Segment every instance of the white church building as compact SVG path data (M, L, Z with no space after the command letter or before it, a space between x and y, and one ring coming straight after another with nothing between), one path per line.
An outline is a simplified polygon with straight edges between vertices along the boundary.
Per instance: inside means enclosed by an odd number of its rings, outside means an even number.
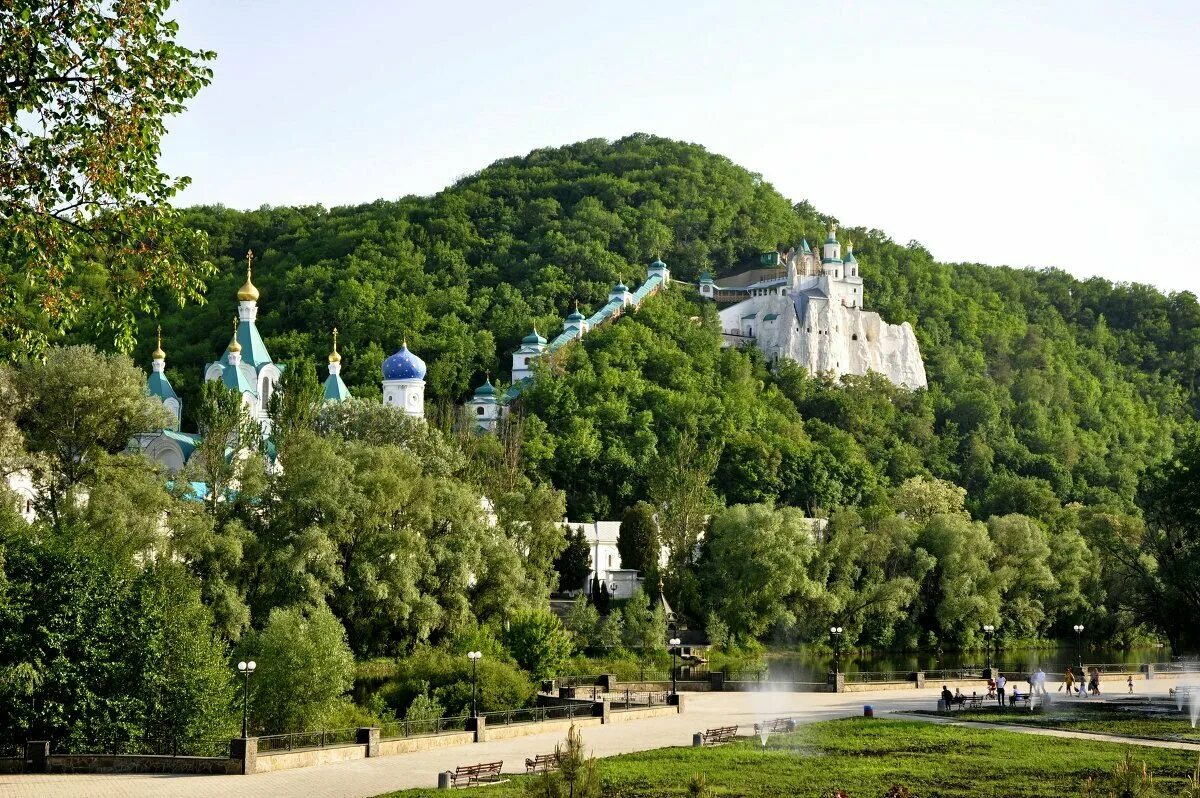
M708 272L700 275L699 295L725 305L719 312L725 346L755 345L773 362L786 357L806 367L811 374L830 374L836 379L846 374L861 375L876 371L898 385L913 389L927 387L925 368L913 329L908 322L897 325L884 322L878 313L866 311L863 284L851 242L843 253L834 225L830 227L819 260L806 241L786 254L771 253L769 268L752 270L717 281Z

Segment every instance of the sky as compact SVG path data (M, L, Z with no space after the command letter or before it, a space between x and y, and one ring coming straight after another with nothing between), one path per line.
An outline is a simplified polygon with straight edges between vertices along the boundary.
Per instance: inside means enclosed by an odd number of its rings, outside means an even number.
M745 2L475 2L256 0L180 0L173 8L183 44L218 51L213 80L171 124L161 161L167 172L193 178L180 204L218 203L237 208L290 204L342 205L437 191L498 159L591 138L615 139L637 131L695 142L757 173L793 201L805 200L848 225L879 228L898 241L920 240L939 260L1060 268L1079 276L1151 283L1164 290L1200 292L1200 2L1189 0L1130 2L918 2Z

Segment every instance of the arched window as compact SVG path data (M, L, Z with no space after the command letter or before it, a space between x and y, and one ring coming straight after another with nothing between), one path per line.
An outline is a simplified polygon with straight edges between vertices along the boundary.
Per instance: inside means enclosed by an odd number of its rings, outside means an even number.
M261 381L260 395L261 399L262 407L266 408L270 399L272 384L268 377L264 375Z
M858 339L858 337L856 333L854 334L852 334L852 340L857 341Z
M477 415L483 416L485 412L485 408L481 406L477 407Z

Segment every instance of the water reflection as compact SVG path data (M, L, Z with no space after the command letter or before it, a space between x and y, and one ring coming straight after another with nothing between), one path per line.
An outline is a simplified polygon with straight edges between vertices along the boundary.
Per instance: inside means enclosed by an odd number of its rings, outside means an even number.
M860 653L843 651L840 658L840 669L847 674L862 672L904 672L983 668L988 660L984 651L950 652L896 653L892 652ZM783 681L821 681L833 667L833 656L828 652L801 651L794 653L772 653L764 657L769 679ZM1049 673L1062 671L1068 665L1077 665L1078 659L1074 646L1033 649L1010 649L993 652L992 665L1004 671L1031 672L1040 667ZM1085 664L1108 665L1134 665L1169 662L1172 658L1171 650L1166 646L1152 647L1129 649L1113 649L1097 648L1085 650L1082 657Z

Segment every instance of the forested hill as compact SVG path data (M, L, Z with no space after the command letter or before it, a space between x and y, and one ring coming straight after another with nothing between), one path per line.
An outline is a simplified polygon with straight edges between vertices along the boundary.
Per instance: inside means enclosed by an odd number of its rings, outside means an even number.
M807 509L884 502L888 488L917 473L946 478L966 487L973 513L1021 511L1049 522L1063 503L1076 502L1133 510L1140 476L1192 424L1194 386L1200 359L1200 308L1192 294L1164 295L1146 286L1078 280L1064 273L936 262L920 244L901 245L850 220L842 228L859 256L868 305L892 322L912 321L926 359L930 390L904 393L879 380L854 380L837 389L789 368L771 375L754 354L721 350L714 326L693 321L712 318L688 290L674 290L573 348L563 367L527 395L526 462L531 472L567 490L572 517L614 516L643 494L654 465L689 430L721 452L714 483L726 501L777 500ZM358 395L377 395L380 361L404 339L429 363L427 396L432 402L462 401L487 371L506 377L510 351L531 326L554 333L576 297L592 309L617 279L638 280L654 255L661 255L677 279L692 281L703 268L719 270L766 249L821 238L828 218L804 202L794 205L763 179L698 146L639 134L614 142L595 140L502 160L433 196L339 208L263 208L249 213L205 206L187 211L188 222L208 232L220 275L209 287L207 306L186 308L161 319L170 378L188 401L196 396L202 365L223 350L248 247L256 252L255 281L262 291L259 325L276 360L324 363L330 327L340 328L345 380ZM148 364L154 320L146 318L138 360Z

